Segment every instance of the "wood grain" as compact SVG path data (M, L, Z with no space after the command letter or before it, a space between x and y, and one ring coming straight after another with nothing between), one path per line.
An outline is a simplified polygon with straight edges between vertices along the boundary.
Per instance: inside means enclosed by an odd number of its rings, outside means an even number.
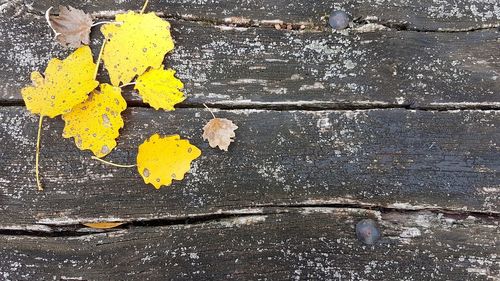
M328 32L307 32L278 30L267 28L227 29L200 23L181 21L172 21L176 50L166 58L165 64L177 70L177 75L185 82L187 98L185 105L200 105L204 103L241 107L275 106L312 106L323 108L401 107L406 106L430 108L464 108L473 107L500 108L500 59L498 48L500 34L494 30L465 33L435 33L396 31L383 31L345 35ZM29 83L30 72L36 70L43 71L50 57L65 57L70 51L61 49L52 39L52 35L42 18L30 14L13 20L6 18L0 19L0 32L7 37L0 42L0 56L3 68L0 74L0 103L21 103L20 89ZM102 42L95 29L92 42L95 55ZM128 101L139 101L138 96L127 89ZM102 71L101 81L107 81L106 72Z
M138 145L153 133L182 135L204 151L184 180L158 190L143 183L135 168L125 169L107 166L90 159L91 153L79 151L71 140L61 138L63 123L58 119L44 121L40 170L45 192L35 191L34 160L37 119L24 109L19 89L28 84L30 71L43 70L51 57L64 58L71 50L62 49L54 41L42 15L49 6L68 5L91 12L98 20L108 20L121 11L141 8L142 1L0 0L0 162L0 280L459 280L500 280L500 187L499 176L500 166L500 110L500 104L499 1L485 0L436 1L378 0L305 1L263 0L200 1L170 0L150 1L148 8L171 21L177 49L166 57L165 64L175 69L186 86L187 100L174 112L155 111L146 107L129 87L123 92L131 107L124 112L125 123L116 149L106 159L119 164L134 164ZM238 125L236 140L226 152L210 148L201 138L203 126L212 116L201 104L208 103L218 117L230 119ZM355 223L366 218L375 219L382 229L382 239L373 246L365 246L355 238ZM326 16L334 9L345 9L354 19L349 30L335 33L326 25ZM117 229L101 230L84 227L83 222L124 222ZM92 34L92 49L96 55L103 39L96 28ZM104 70L98 80L108 81Z
M35 187L34 159L37 119L28 115L23 107L0 107L0 140L4 148L0 152L0 218L1 224L70 224L99 219L110 220L126 220L184 217L190 215L217 213L254 207L341 203L409 209L436 208L457 211L500 212L498 172L500 168L498 141L500 137L499 111L417 111L397 109L386 110L330 111L293 111L227 110L215 111L216 116L233 120L238 127L237 136L228 153L210 148L202 139L202 127L212 117L206 109L179 109L171 113L145 108L129 108L124 114L125 126L118 141L118 147L106 159L115 163L134 164L138 145L152 134L179 134L199 147L203 153L184 180L159 190L144 184L136 170L110 167L90 159L91 153L79 151L71 140L61 138L63 122L58 119L45 121L42 139L40 169L45 192L38 192Z
M44 237L0 235L0 271L6 280L229 280L443 280L495 280L500 276L499 241L499 225L495 222L473 217L460 218L431 213L382 213L371 211L351 209L306 208L285 210L280 214L260 215L230 218L197 224L144 227L131 226L107 233L82 235L74 237ZM375 246L366 246L357 241L354 232L355 223L364 218L371 218L379 222L383 237Z
M325 0L303 1L267 0L242 0L222 1L208 0L204 1L164 0L162 1L150 1L148 11L162 12L170 16L185 16L215 22L219 22L231 17L242 17L255 22L260 22L268 20L278 20L288 23L302 23L326 26L325 16L329 15L334 9L342 9L351 15L353 19L370 19L376 22L395 23L411 29L429 30L452 29L450 30L477 28L490 25L500 25L500 6L497 1L483 0L478 1L468 0L458 0L453 3L433 0L411 1L399 0L383 1L371 0L367 1L357 0L349 0L331 1ZM91 12L126 10L139 10L142 6L141 1L129 1L107 0L102 1L44 0L34 2L32 8L40 13L46 11L50 6L65 5L72 5Z

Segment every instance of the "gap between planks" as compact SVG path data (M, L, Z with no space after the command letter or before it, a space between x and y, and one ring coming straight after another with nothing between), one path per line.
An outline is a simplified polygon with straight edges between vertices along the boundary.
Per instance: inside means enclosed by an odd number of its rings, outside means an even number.
M372 101L360 102L319 102L314 101L294 102L272 102L236 101L196 102L191 102L187 101L175 106L177 108L190 109L205 109L204 104L211 108L222 110L258 110L281 111L293 111L297 110L308 111L326 111L330 110L339 111L370 110L395 109L403 109L415 111L455 111L460 110L493 111L500 110L500 102L474 103L469 102L459 103L432 103L425 106L421 106L410 103L406 103L402 104ZM25 107L24 101L19 100L5 101L0 101L0 107ZM128 108L150 108L150 106L140 101L136 100L134 101L127 101Z

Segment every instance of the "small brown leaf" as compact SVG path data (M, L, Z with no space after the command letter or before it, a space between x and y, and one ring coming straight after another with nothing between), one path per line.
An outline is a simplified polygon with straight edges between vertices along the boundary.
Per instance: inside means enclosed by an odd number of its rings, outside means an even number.
M83 43L87 45L90 43L89 35L91 31L91 27L93 23L92 17L81 10L68 6L69 7L59 6L59 16L49 15L50 9L47 11L46 16L49 24L56 34L56 38L58 42L67 47L77 48Z
M122 222L98 222L96 223L83 223L85 226L96 229L106 229L113 228L119 226L123 224Z
M235 131L238 127L230 120L222 118L214 118L208 122L204 127L203 139L209 141L209 145L213 148L217 146L222 150L227 151L230 143L234 141L235 134L234 129Z

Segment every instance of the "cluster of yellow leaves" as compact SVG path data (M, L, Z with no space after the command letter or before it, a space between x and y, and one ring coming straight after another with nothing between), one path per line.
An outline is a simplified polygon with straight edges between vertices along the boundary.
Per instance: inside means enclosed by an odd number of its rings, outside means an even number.
M116 147L120 129L125 125L121 113L128 107L119 88L133 83L143 101L157 110L173 111L175 105L185 100L182 82L175 77L175 71L162 66L165 55L175 47L170 32L170 23L151 13L146 14L130 11L126 13L116 15L115 22L104 24L100 29L105 38L97 64L94 63L91 51L88 46L79 47L64 60L54 59L50 60L43 76L38 72L32 72L31 77L33 84L22 89L22 95L28 109L33 113L52 118L61 115L65 123L63 138L73 138L77 147L82 150L91 150L94 155L99 158L106 156ZM156 133L138 147L137 168L146 183L150 183L157 189L164 185L169 186L173 180L182 180L190 168L191 162L201 155L201 151L195 146L175 135L163 137ZM56 34L57 40L62 44L69 47L79 46L82 42L88 44L90 30L93 25L91 16L78 9L61 7L59 16L49 15L51 8L47 12L46 17L49 24ZM227 119L219 119L214 117L204 128L203 138L208 139L211 147L219 146L221 150L227 150L235 135L234 130L239 128ZM112 84L100 83L96 80L99 61L101 56ZM113 227L120 224L90 223L86 226L97 228Z

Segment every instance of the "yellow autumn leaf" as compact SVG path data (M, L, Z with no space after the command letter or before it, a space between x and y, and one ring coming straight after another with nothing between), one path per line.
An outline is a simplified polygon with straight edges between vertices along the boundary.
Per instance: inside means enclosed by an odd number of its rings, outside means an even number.
M41 73L34 71L31 75L33 86L26 87L21 90L22 96L26 104L28 110L35 114L52 118L59 115L70 111L73 107L87 99L89 93L100 84L95 80L94 73L96 66L93 60L91 51L88 46L84 46L77 49L64 60L60 60L56 58L50 60L46 69L43 77Z
M163 61L165 54L174 49L174 44L170 32L170 23L160 18L153 13L138 14L130 10L127 14L117 14L115 18L116 23L103 25L100 29L107 41L102 56L106 69L108 70L111 82L115 86L131 82L135 77L145 72L148 67L159 68Z
M161 108L169 111L174 110L174 105L183 101L185 97L182 90L184 86L182 82L175 77L175 70L170 69L166 70L162 67L159 69L151 69L138 77L135 87L139 92L139 94L144 102L149 104L157 110Z
M122 222L99 222L97 223L83 223L85 226L96 229L106 229L113 228L119 226L123 224Z
M162 137L156 133L138 147L137 164L138 171L141 175L146 183L151 183L157 190L163 185L170 186L173 179L178 180L182 180L185 173L189 171L191 162L201 155L201 151L195 146L190 144L188 140L180 139L180 135L174 135Z
M90 95L89 99L73 108L69 113L63 115L62 117L65 122L63 137L68 138L73 137L78 148L82 150L89 149L98 157L103 157L109 153L116 145L116 139L119 135L119 129L123 127L124 123L120 113L125 110L127 106L126 102L121 94L121 89L118 87L114 87L108 84L100 84L100 91L94 90Z

